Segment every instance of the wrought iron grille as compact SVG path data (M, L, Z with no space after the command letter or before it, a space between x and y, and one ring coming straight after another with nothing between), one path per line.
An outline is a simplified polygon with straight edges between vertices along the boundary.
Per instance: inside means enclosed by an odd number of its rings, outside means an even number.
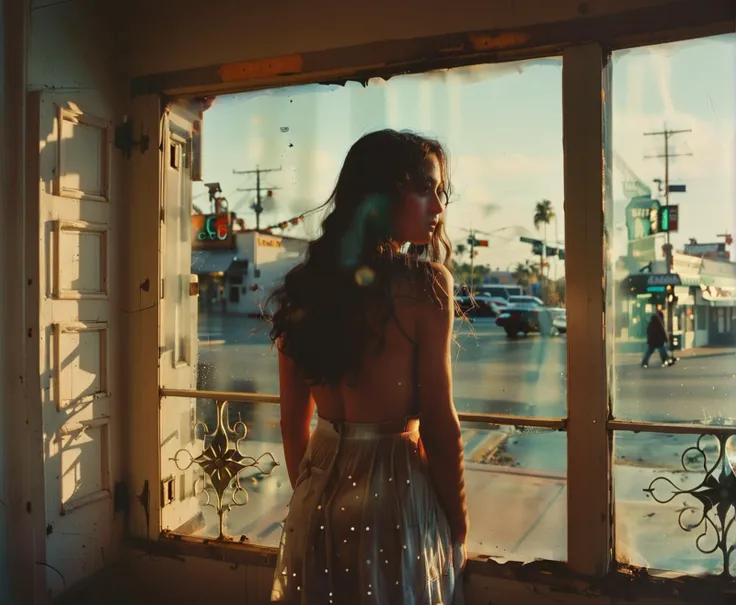
M240 474L247 469L256 468L262 475L268 475L280 464L269 451L256 458L242 454L240 447L246 438L248 431L247 425L240 418L231 427L228 422L226 413L228 401L217 399L216 404L216 427L211 432L205 421L198 421L195 428L201 426L204 431L204 450L196 457L187 449L179 449L172 459L180 470L185 471L196 463L203 473L195 483L195 494L202 494L206 497L203 505L214 508L218 516L218 540L232 540L224 532L226 514L234 507L245 506L248 502L248 491L241 485ZM261 467L263 459L271 459L268 467ZM186 463L181 459L188 456Z
M644 491L650 494L655 501L661 504L672 502L677 496L690 495L700 503L700 510L693 506L687 505L678 511L678 523L681 529L687 532L699 531L695 541L695 547L703 554L720 553L724 565L720 576L726 579L734 579L734 573L731 567L732 556L736 547L736 537L730 534L736 520L736 476L727 452L727 445L730 439L734 438L735 434L720 434L716 435L701 435L694 446L687 448L681 456L682 467L687 472L705 472L700 484L684 490L667 477L656 477ZM711 464L708 460L708 452L702 441L707 438L715 439L717 443L717 457ZM668 498L656 493L658 488L663 488L667 484L673 488ZM699 461L698 468L694 470L693 465Z

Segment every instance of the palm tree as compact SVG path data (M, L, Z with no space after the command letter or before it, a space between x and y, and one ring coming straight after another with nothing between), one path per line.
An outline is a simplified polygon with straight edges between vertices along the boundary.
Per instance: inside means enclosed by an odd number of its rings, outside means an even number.
M543 262L546 256L547 236L547 227L556 216L551 203L548 199L544 199L535 205L535 211L533 219L534 225L537 230L539 230L541 224L544 228L543 247L541 258ZM543 274L544 268L544 262L540 263Z
M532 264L528 259L527 261L517 263L513 273L521 286L526 287L535 282L538 281L539 275L539 268L536 264Z

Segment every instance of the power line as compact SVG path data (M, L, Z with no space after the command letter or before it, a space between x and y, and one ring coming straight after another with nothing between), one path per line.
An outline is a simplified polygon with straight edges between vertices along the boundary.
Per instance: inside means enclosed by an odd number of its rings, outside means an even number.
M331 200L327 200L327 201L318 206L306 211L303 213L265 228L264 231L270 231L274 229L283 229L287 228L289 224L295 225L304 220L304 218L313 214L325 208L329 204Z
M256 174L256 188L237 188L238 191L256 191L256 202L250 206L254 211L256 215L256 231L260 231L260 216L263 211L261 192L261 174L281 171L281 167L278 168L262 169L258 166L253 170L233 170L233 174ZM272 191L280 188L278 187L268 187L268 197L272 196Z

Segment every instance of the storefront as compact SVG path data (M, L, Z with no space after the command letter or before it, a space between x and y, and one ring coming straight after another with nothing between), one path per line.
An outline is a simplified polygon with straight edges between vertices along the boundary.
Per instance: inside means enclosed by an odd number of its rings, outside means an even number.
M698 296L706 318L703 323L706 327L708 341L711 346L736 346L736 287L724 287L702 286Z
M629 339L645 339L647 334L647 327L650 317L658 310L665 310L668 304L677 304L677 297L676 292L682 292L682 282L680 276L675 273L661 273L641 272L629 275L621 282L620 293L622 294L618 310L619 324L622 333ZM672 325L672 334L679 334L680 330L678 325Z
M233 250L193 250L192 255L192 273L199 276L199 313L229 313L251 315L260 315L270 293L288 271L304 259L308 241L299 238L279 236L252 231L233 233Z

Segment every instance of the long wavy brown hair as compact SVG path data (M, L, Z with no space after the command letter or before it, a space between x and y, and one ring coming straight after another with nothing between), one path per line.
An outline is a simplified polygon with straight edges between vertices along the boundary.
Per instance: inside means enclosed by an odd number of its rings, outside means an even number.
M426 182L426 160L434 154L440 165L442 193L449 198L450 190L447 154L439 142L410 132L387 129L366 134L352 146L346 157L335 188L328 200L331 210L323 222L321 236L309 244L305 260L286 275L283 284L274 291L267 306L273 309L271 337L283 352L292 359L310 384L336 384L356 376L367 352L382 348L386 324L395 312L391 284L398 278L420 279L432 287L424 288L438 301L434 288L435 272L428 260L450 267L451 245L446 235L442 215L428 245L403 245L393 239L393 216L407 186L419 190Z

